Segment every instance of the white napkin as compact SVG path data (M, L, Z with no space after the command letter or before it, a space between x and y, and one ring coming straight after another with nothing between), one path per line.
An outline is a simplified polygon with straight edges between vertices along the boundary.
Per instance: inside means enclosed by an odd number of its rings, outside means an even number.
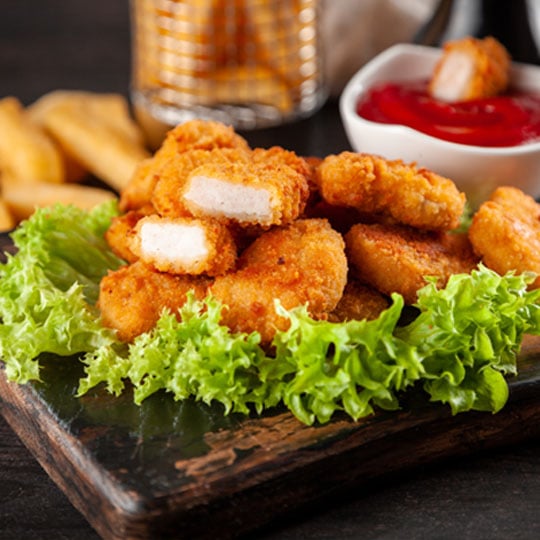
M331 94L337 96L350 78L364 63L389 46L401 42L410 42L421 24L430 16L437 0L322 0L321 18L321 32L324 50L325 72Z

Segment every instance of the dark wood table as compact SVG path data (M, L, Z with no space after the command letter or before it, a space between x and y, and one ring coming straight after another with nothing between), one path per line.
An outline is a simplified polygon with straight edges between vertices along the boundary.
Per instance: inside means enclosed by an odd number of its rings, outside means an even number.
M286 521L254 534L254 538L277 539L344 539L348 538L379 539L456 539L540 538L540 440L530 440L458 459L449 459L371 482L360 489L339 494L330 502L304 510ZM129 93L129 25L128 0L108 0L29 0L25 2L3 0L0 21L0 96L15 95L27 104L52 89L68 88ZM97 539L97 535L49 478L4 421L0 417L0 539ZM340 123L336 103L331 101L325 108L311 119L281 128L246 135L253 144L263 146L278 144L304 154L321 155L349 148Z

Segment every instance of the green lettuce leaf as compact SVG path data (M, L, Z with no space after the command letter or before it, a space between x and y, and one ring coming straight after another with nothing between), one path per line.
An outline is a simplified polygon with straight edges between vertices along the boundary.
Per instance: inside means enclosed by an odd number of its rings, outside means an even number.
M120 342L112 331L102 328L96 304L101 276L124 263L109 250L103 235L117 211L115 204L108 203L89 213L70 207L59 206L38 211L12 234L18 251L0 266L0 353L9 379L22 383L39 377L39 354L51 353L85 363L85 375L79 383L79 396L100 384L115 395L131 387L137 404L161 389L179 400L190 397L208 403L216 401L223 405L225 412L258 413L277 405L287 406L298 419L307 424L327 422L338 412L357 420L379 409L399 409L402 393L413 386L423 388L432 401L449 404L453 413L474 409L497 412L508 400L507 376L517 373L517 358L524 333L540 334L540 290L528 291L532 275L498 275L482 266L472 273L453 276L441 291L431 282L418 293L418 316L408 324L403 323L404 301L400 295L393 295L390 307L375 320L334 323L310 319L306 306L287 311L276 302L276 308L291 321L288 331L276 333L271 355L260 347L260 335L234 333L220 322L222 306L212 297L197 302L192 295L177 315L165 311L154 329L136 338L130 345Z
M527 285L533 281L533 276L526 273L518 276L510 273L503 277L481 265L470 274L459 274L451 277L445 288L439 290L433 281L419 291L417 305L421 314L406 327L397 330L396 335L412 346L422 356L424 388L433 401L448 403L454 413L475 409L496 412L506 403L508 390L504 375L515 374L517 370L516 360L524 334L538 334L540 329L540 290L527 291Z
M288 364L287 383L283 390L283 401L294 414L304 423L311 424L316 420L322 423L327 422L336 411L343 410L355 420L373 413L374 406L388 410L399 409L397 393L412 385L423 373L421 359L416 350L404 341L393 336L403 308L403 297L394 294L392 306L382 313L378 319L335 323L311 320L305 307L294 310L288 313L281 308L281 314L290 318L290 328L285 332L279 332L274 340L277 364Z
M108 389L118 395L124 388L124 378L133 385L135 402L139 403L158 390L167 390L178 400L192 396L207 403L217 401L223 404L227 413L231 411L248 413L251 404L260 412L265 408L276 405L278 400L272 397L258 376L258 366L266 356L259 344L260 336L256 334L234 334L220 322L222 305L210 297L203 302L196 301L190 293L187 301L180 311L180 319L165 311L153 330L137 337L126 351L110 346L105 346L86 355L83 360L86 365L86 378L81 381L79 393L83 394L100 383L105 383Z
M22 223L12 234L13 241L18 250L18 257L23 259L28 257L28 265L38 264L51 284L61 291L67 291L73 284L78 283L82 286L86 300L93 305L97 299L101 277L110 269L117 269L123 261L114 255L104 239L104 234L110 224L111 218L118 213L116 201L112 200L96 207L92 211L87 212L72 206L57 205L51 208L39 209L27 220Z
M58 206L50 209L38 210L13 233L12 237L18 250L15 255L8 255L5 263L0 265L0 353L9 379L20 383L39 378L39 364L37 357L44 352L67 356L87 351L115 340L114 335L99 324L99 314L93 305L99 291L99 281L109 268L115 268L122 262L106 248L103 233L116 209L115 205L107 204L90 213L71 207Z

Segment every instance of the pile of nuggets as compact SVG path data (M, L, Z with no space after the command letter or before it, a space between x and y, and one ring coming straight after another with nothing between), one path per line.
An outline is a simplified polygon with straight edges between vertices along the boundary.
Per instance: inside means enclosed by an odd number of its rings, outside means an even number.
M119 338L128 342L153 327L165 308L176 314L190 291L200 300L210 294L223 303L223 323L236 332L260 332L262 346L269 346L277 330L286 330L290 321L275 311L276 298L286 310L305 304L313 319L337 321L376 318L389 304L389 295L394 292L402 294L407 304L415 304L418 289L426 284L425 276L434 276L442 287L453 273L470 272L482 259L496 271L540 269L539 248L521 240L527 255L508 258L509 242L500 242L501 233L517 243L515 220L521 214L530 216L530 225L538 228L539 206L528 196L512 188L500 188L491 201L480 208L468 233L457 232L466 201L451 180L416 166L371 155L346 152L321 158L303 157L279 147L253 149L232 128L216 122L193 120L172 129L154 155L142 161L128 186L120 193L120 215L114 219L105 236L110 246L127 264L103 277L98 301L104 324L117 330ZM530 252L536 250L536 257L530 267Z

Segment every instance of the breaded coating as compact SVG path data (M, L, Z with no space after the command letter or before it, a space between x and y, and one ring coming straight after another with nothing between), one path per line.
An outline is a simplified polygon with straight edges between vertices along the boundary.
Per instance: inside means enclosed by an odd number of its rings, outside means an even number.
M144 212L132 210L122 215L113 217L110 225L105 234L105 239L112 250L117 256L130 263L138 260L138 256L133 253L130 245L132 236L135 234L134 229L140 219L146 216Z
M349 279L346 286L342 297L334 310L329 315L329 320L333 322L340 322L352 320L370 320L378 318L381 313L389 307L390 303L388 298L373 288L360 283L354 279Z
M298 155L294 152L290 151L278 146L274 146L269 148L257 148L253 149L250 155L253 162L267 165L270 169L281 164L287 165L297 172L305 177L308 183L308 186L315 182L314 176L315 172L315 168L304 158Z
M217 278L209 291L226 306L223 312L223 322L234 331L250 332L258 331L261 335L263 345L269 345L277 329L287 329L288 320L276 314L274 302L277 298L286 309L306 304L311 315L316 318L326 318L328 313L335 309L342 295L347 279L348 268L342 236L331 228L326 220L298 220L288 226L275 228L261 235L241 255L238 266L239 270Z
M246 140L234 131L232 127L219 122L195 119L178 125L169 131L160 148L156 153L158 159L165 158L165 160L172 155L193 150L204 150L208 151L216 149L231 148L241 149L247 151L249 150L249 146Z
M231 149L217 149L211 150L196 149L173 155L161 163L157 175L157 181L153 189L151 201L157 212L164 217L186 217L192 215L185 203L182 196L184 186L190 174L201 165L210 163L224 165L230 163L243 162L248 159L247 155L243 150Z
M268 149L262 148L255 148L251 153L251 160L260 164L266 164L269 168L281 164L287 165L300 174L305 177L308 189L308 196L306 200L305 207L310 206L320 200L316 177L316 168L322 160L319 158L306 158L299 156L294 152L286 150L278 146L273 146Z
M214 220L208 219L182 218L165 218L155 215L151 215L143 218L138 221L134 229L134 234L130 237L129 244L132 252L141 260L157 270L174 274L183 274L216 276L224 273L234 267L236 260L236 246L232 234L225 225Z
M120 209L124 211L140 208L150 202L156 182L163 176L171 178L175 167L179 167L178 174L181 179L184 170L181 166L187 162L194 163L205 152L224 149L235 149L247 153L250 149L246 140L235 132L232 127L216 122L200 120L192 120L177 126L169 131L161 146L152 157L147 159L140 163L130 182L120 195ZM176 159L179 155L194 152L190 160L180 161Z
M346 234L352 226L358 223L374 223L397 224L391 217L377 214L367 214L359 211L352 207L336 206L329 204L326 200L322 200L311 206L306 207L303 217L310 218L318 218L327 219L333 228L342 234Z
M105 276L100 283L100 292L98 301L102 322L104 326L115 329L120 340L130 342L137 336L152 329L158 320L163 310L167 309L176 314L178 309L185 303L188 291L193 291L196 298L201 300L206 297L209 280L201 277L186 276L175 276L170 274L153 271L150 267L139 261L121 268Z
M208 216L237 223L243 226L259 225L265 227L288 224L300 216L305 206L309 193L306 177L284 163L245 161L239 160L225 164L210 162L198 167L190 173L183 189L183 201L190 212L195 216Z
M428 89L433 98L446 102L458 102L491 97L504 92L508 86L511 58L504 46L492 36L481 39L470 37L466 37L458 40L447 42L443 48L443 53L434 70Z
M465 195L459 191L452 181L424 168L418 168L413 164L406 164L399 160L390 161L378 156L345 151L339 154L326 157L317 169L317 181L323 198L332 205L351 207L366 213L377 213L389 216L401 223L426 230L448 230L458 227L465 203Z
M407 304L413 304L417 298L417 291L426 284L425 277L438 277L437 285L443 287L451 275L458 273L468 273L477 266L478 259L474 254L468 239L465 234L422 231L399 225L365 224L356 224L345 236L348 257L354 276L386 295L396 292L403 296Z
M518 274L529 271L540 275L540 205L534 199L517 188L511 187L500 187L495 190L490 199L482 204L473 217L472 223L469 229L469 237L476 253L481 256L484 264L501 275L513 270ZM531 284L531 288L540 288L540 276Z
M120 194L119 203L119 209L123 212L148 208L152 206L151 200L154 187L158 179L154 171L154 163L153 158L148 158L139 162L130 181Z

